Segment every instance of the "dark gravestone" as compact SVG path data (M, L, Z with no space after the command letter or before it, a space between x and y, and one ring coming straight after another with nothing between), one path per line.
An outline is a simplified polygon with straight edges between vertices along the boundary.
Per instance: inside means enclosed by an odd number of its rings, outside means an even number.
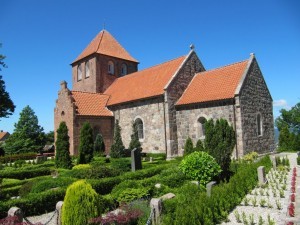
M131 152L131 167L133 172L137 170L142 169L142 163L141 158L140 149L135 148L135 150L134 148Z

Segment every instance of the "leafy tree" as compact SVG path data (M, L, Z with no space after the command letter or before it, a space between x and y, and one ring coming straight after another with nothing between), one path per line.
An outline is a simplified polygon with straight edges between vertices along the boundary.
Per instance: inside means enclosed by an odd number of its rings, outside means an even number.
M94 144L94 154L100 155L99 156L103 154L105 150L104 141L102 136L99 132L96 136Z
M46 144L50 144L49 145L54 143L54 131L49 131L49 132L45 134Z
M5 145L5 151L9 153L22 153L26 152L39 151L44 147L45 143L45 135L42 127L38 123L38 119L33 110L33 109L27 106L21 111L19 121L14 125L15 127L13 134L6 140Z
M132 131L131 140L129 145L129 149L132 150L135 148L140 148L141 146L141 144L139 140L138 133L137 125L134 121L132 124Z
M217 175L221 172L221 168L220 167L212 156L205 152L193 152L184 158L181 162L179 166L180 170L187 176L192 179L197 180L202 187L205 187L207 183L211 181L213 177Z
M192 153L194 150L193 143L190 137L188 137L185 143L184 150L184 155L188 155Z
M67 189L62 210L62 225L78 225L89 224L89 220L95 217L104 212L102 204L102 200L89 183L84 180L79 180L70 185Z
M300 102L299 102L289 110L283 109L281 109L281 115L276 119L275 123L279 130L280 132L285 126L289 126L288 127L293 133L298 134L300 133Z
M80 131L80 135L79 152L79 159L78 163L81 164L85 164L91 162L91 161L93 157L94 144L93 137L93 130L88 122L85 122L82 127Z
M205 149L202 141L199 139L196 144L196 146L194 150L195 151L205 151Z
M0 118L4 117L5 118L6 118L11 115L12 115L15 109L15 106L13 102L10 98L9 93L5 90L6 88L5 83L1 75L0 76ZM5 63L4 62L5 56L1 54L0 55L0 71L2 71L2 69L1 67L5 68L7 67ZM1 43L0 46L1 48Z
M121 136L121 127L119 126L119 122L117 119L115 124L114 131L114 138L113 143L111 147L110 156L113 158L118 158L124 156L125 150L124 152L125 146L124 148L123 142Z
M210 120L206 122L205 127L206 132L205 139L205 148L208 153L216 159L217 163L221 166L222 172L219 179L229 178L230 172L229 168L231 160L231 155L236 143L235 133L232 127L228 124L227 120L223 119L218 119L215 124L211 118Z
M293 139L293 137L289 130L288 125L285 125L285 126L281 128L279 136L279 150L282 151L291 151Z
M56 142L55 143L56 148L55 161L56 167L61 168L69 169L72 167L72 163L69 151L70 144L69 143L68 129L65 122L61 122L58 129L57 130Z

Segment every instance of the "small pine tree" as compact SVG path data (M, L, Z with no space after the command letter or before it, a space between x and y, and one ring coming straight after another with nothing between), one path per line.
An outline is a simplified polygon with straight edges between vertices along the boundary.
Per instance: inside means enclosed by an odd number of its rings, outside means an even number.
M184 154L185 156L191 154L194 150L193 143L190 137L188 137L185 143L184 150Z
M85 122L82 127L80 131L80 135L79 154L79 159L78 163L81 164L85 164L91 162L91 161L93 157L94 142L93 139L93 130L88 122Z
M111 147L110 156L113 158L118 158L124 156L125 150L124 152L125 146L124 148L123 142L121 136L121 127L119 126L119 122L117 119L115 124L114 131L114 138L113 143Z
M196 144L195 151L205 151L205 149L202 141L199 139Z
M70 185L67 189L62 210L62 225L80 225L87 224L90 219L95 217L102 213L103 210L99 203L101 199L100 199L98 195L95 191L90 184L89 184L84 180L79 180Z
M280 130L279 139L279 150L282 151L287 151L292 150L291 147L292 143L292 139L291 134L287 125L285 126Z
M62 168L69 169L72 167L72 163L69 151L70 144L69 143L68 129L65 122L61 122L58 129L57 130L57 136L55 144L56 147L55 162L57 168Z
M94 144L94 155L96 154L100 156L101 155L103 154L105 149L104 148L104 141L102 136L99 132L96 136Z
M141 144L139 140L137 126L135 122L133 122L132 125L132 131L131 140L129 145L129 149L132 150L135 148L140 148L141 146Z

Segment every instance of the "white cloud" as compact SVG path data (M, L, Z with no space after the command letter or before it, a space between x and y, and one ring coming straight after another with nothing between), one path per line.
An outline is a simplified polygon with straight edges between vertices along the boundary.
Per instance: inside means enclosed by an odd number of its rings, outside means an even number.
M288 108L288 104L286 100L284 99L280 99L278 100L274 100L273 105L275 107Z

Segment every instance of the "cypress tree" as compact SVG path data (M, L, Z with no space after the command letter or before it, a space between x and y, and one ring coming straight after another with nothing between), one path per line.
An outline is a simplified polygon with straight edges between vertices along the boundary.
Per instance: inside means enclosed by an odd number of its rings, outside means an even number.
M290 148L292 144L291 143L291 134L287 125L286 125L280 130L279 139L279 150L282 151L287 151L292 149Z
M113 158L118 158L124 156L125 150L124 152L125 146L124 148L123 142L121 136L121 127L119 126L119 122L117 119L115 124L114 131L114 138L113 143L111 147L110 156Z
M99 156L103 154L105 150L104 147L104 141L102 136L99 132L96 136L94 144L94 154L100 155Z
M57 135L55 144L56 148L55 163L57 168L62 168L69 169L72 167L72 163L69 151L70 144L69 143L68 129L65 122L61 122L58 129L57 130Z
M195 151L205 151L205 149L202 141L199 139L196 144Z
M188 137L185 143L184 150L184 156L191 154L194 150L193 143L190 137Z
M79 159L78 163L81 164L90 163L93 157L94 142L93 139L93 130L88 122L85 122L82 127L80 131L80 135L79 154Z
M132 125L132 131L131 140L129 145L129 149L132 150L135 148L140 148L141 146L141 144L139 140L137 126L135 122L133 122Z

